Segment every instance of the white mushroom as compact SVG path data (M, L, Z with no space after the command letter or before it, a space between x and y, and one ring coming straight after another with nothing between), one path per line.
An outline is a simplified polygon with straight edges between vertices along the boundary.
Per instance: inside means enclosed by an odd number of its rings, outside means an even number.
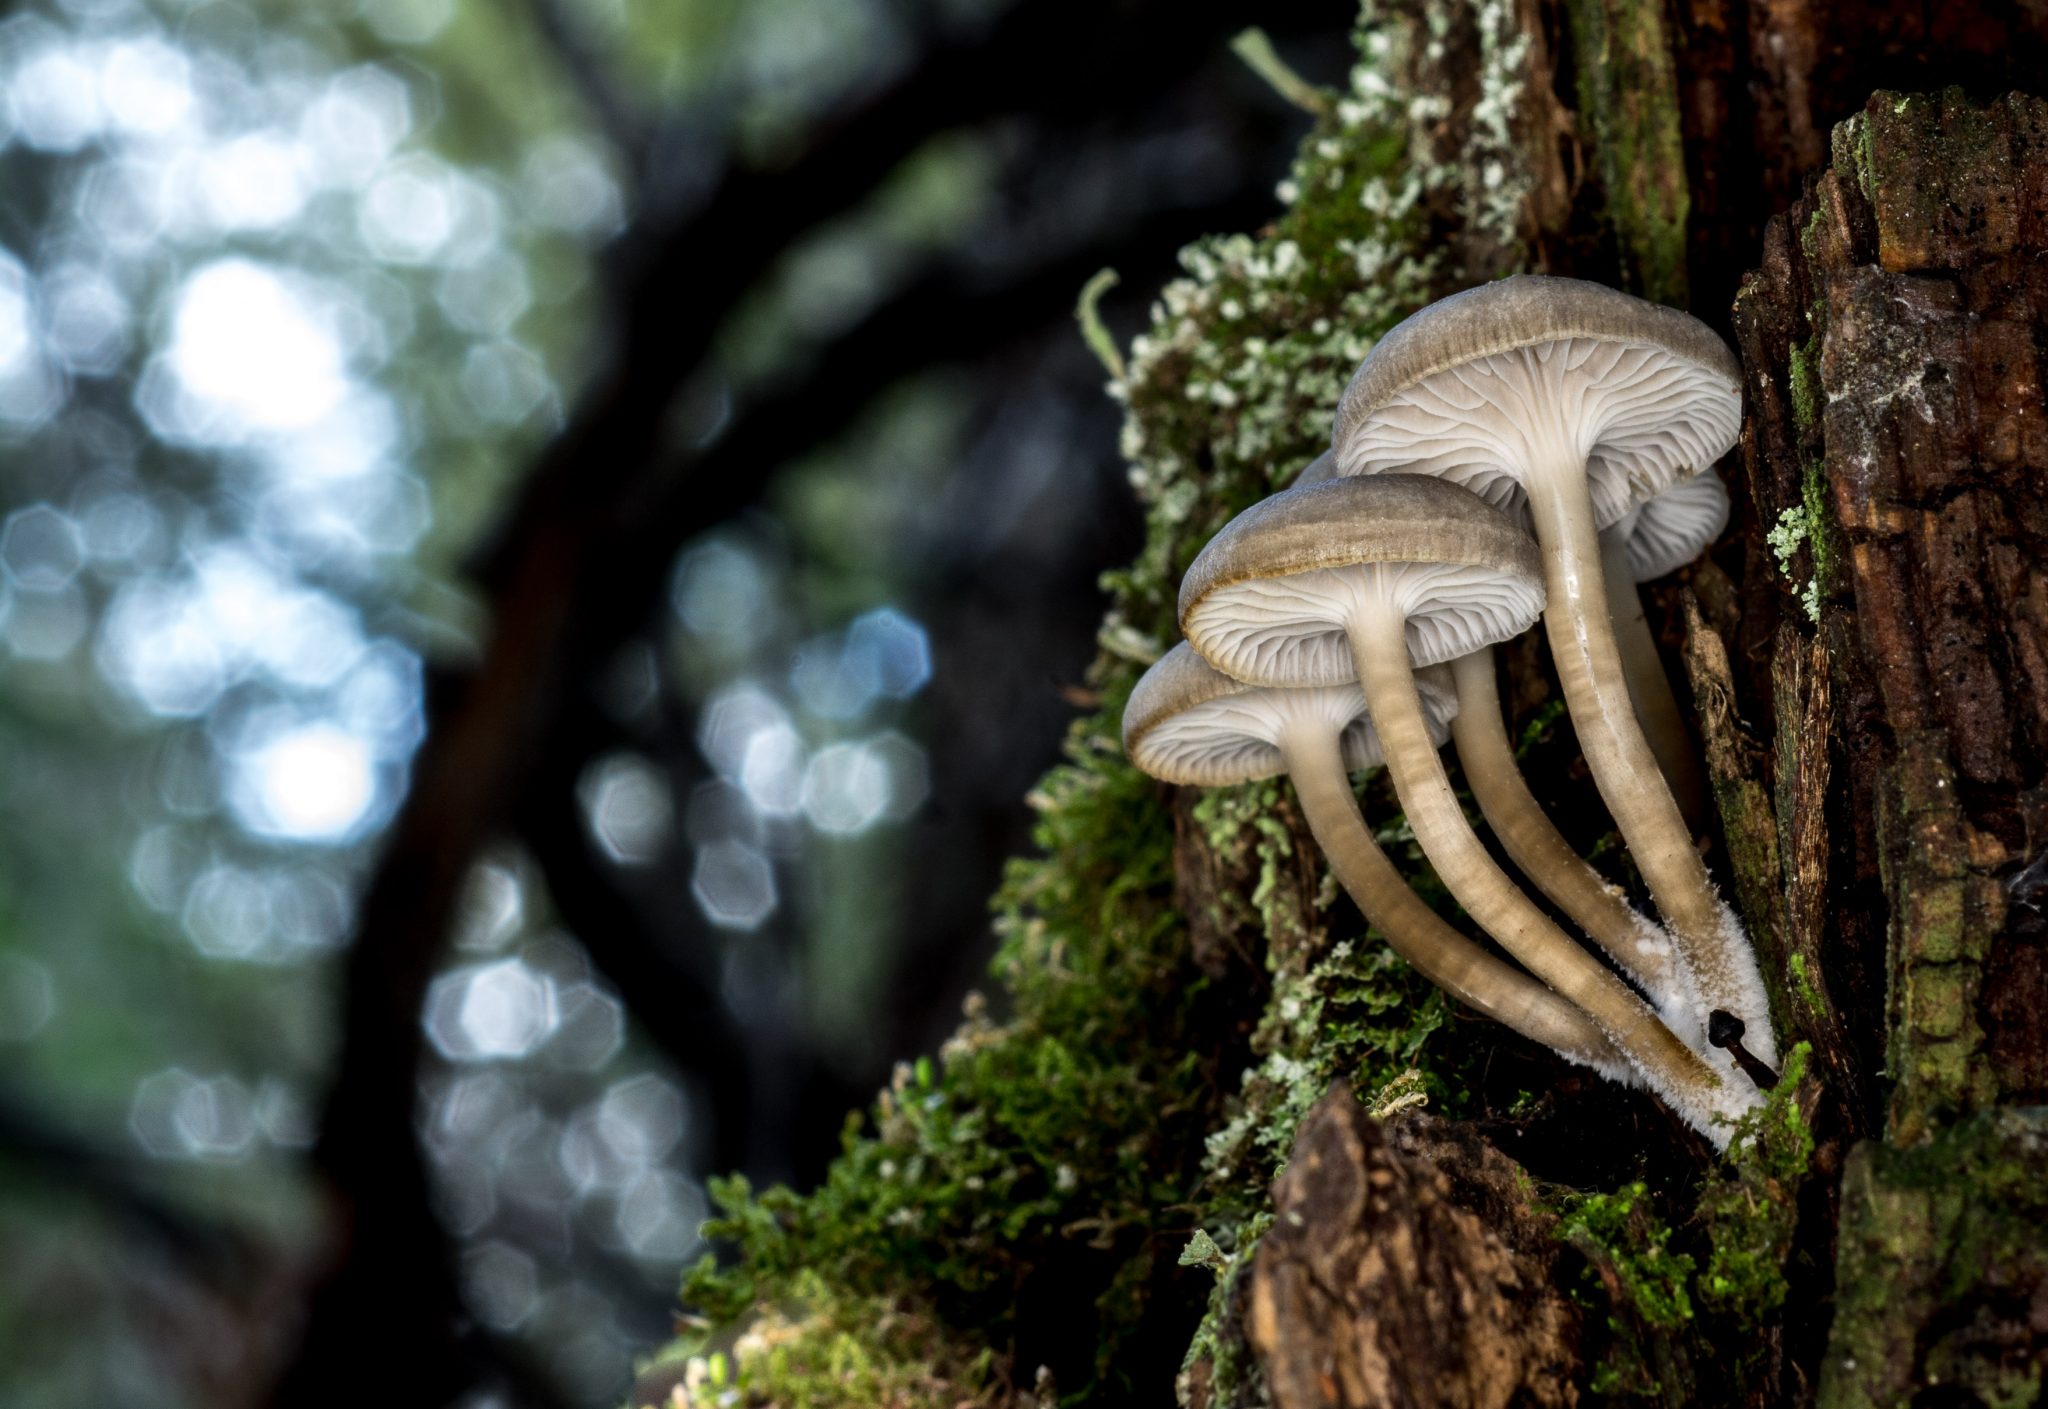
M1510 1028L1616 1081L1634 1085L1633 1071L1583 1012L1460 934L1417 897L1376 843L1360 814L1346 773L1378 766L1382 755L1358 683L1310 689L1264 689L1235 681L1213 669L1182 642L1154 664L1136 686L1124 711L1123 738L1126 755L1145 773L1175 784L1209 787L1230 785L1288 773L1312 832L1340 883L1395 951L1451 996ZM1442 690L1427 690L1425 708L1437 738L1456 703Z
M1637 584L1658 578L1694 560L1726 527L1730 510L1727 488L1711 469L1668 487L1601 531L1603 575L1622 665L1638 719L1688 825L1698 832L1706 816L1706 788L1693 742L1647 621Z
M1332 445L1344 476L1439 476L1527 515L1535 530L1548 597L1545 628L1576 732L1594 779L1710 1008L1726 1010L1744 1023L1755 1055L1776 1062L1767 997L1749 942L1732 910L1721 902L1634 714L1607 604L1598 531L1644 498L1707 467L1733 443L1740 421L1739 367L1723 342L1695 318L1584 281L1520 275L1446 299L1407 319L1378 344L1358 370L1340 405Z
M1215 667L1248 683L1288 687L1331 686L1359 680L1412 830L1442 881L1474 920L1535 975L1586 1012L1673 1109L1720 1144L1729 1138L1727 1122L1758 1103L1750 1082L1726 1080L1666 1027L1631 988L1568 937L1502 872L1472 831L1449 785L1418 695L1413 669L1467 653L1531 626L1543 604L1538 554L1526 535L1498 511L1452 484L1411 475L1344 478L1285 491L1243 512L1216 536L1188 569L1180 594L1180 625L1189 643Z

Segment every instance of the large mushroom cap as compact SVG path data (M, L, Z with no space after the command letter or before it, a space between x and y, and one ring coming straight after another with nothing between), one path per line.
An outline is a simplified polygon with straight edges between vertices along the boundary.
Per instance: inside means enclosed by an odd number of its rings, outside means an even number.
M1632 523L1626 525L1626 547L1632 580L1643 583L1664 575L1692 561L1725 530L1730 514L1729 492L1718 475L1710 470L1674 485L1639 506Z
M1740 425L1740 369L1730 349L1710 328L1691 316L1582 280L1525 274L1466 291L1419 310L1385 336L1362 363L1340 402L1332 444L1341 474L1422 473L1452 479L1504 508L1520 505L1523 473L1533 461L1562 454L1582 459L1598 524L1612 523L1641 501L1709 466L1733 444Z
M1221 671L1252 683L1298 687L1349 683L1357 672L1346 631L1364 579L1354 569L1370 565L1387 569L1407 616L1407 644L1417 667L1448 660L1520 633L1541 615L1545 591L1535 542L1503 514L1456 485L1425 477L1397 475L1333 479L1276 494L1238 515L1206 545L1183 579L1179 600L1180 627L1193 647Z
M1344 685L1299 690L1264 688L1237 681L1212 668L1183 641L1155 662L1135 687L1123 715L1122 734L1126 756L1144 772L1163 781L1190 786L1222 786L1271 777L1286 769L1278 742L1287 726L1314 718L1341 732L1339 744L1345 770L1355 772L1380 765L1383 755L1356 680ZM1454 687L1431 672L1418 680L1431 737L1440 744L1457 709Z

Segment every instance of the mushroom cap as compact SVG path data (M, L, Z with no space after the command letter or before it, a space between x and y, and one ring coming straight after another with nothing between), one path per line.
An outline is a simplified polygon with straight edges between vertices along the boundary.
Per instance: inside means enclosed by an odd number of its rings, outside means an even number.
M1676 484L1640 505L1625 530L1619 523L1614 531L1625 531L1630 575L1638 583L1665 575L1692 561L1725 530L1730 514L1729 491L1716 473L1707 471Z
M1283 491L1243 511L1213 538L1185 573L1179 597L1179 621L1188 642L1216 668L1253 684L1298 687L1346 684L1357 676L1347 628L1370 578L1360 568L1372 568L1406 613L1406 635L1411 659L1419 667L1447 660L1521 633L1540 616L1545 599L1540 554L1533 540L1500 511L1450 482L1418 476L1343 477Z
M1423 473L1453 479L1501 507L1516 508L1523 498L1522 474L1537 459L1575 458L1584 464L1597 524L1607 525L1653 494L1708 467L1732 446L1740 426L1740 368L1731 350L1711 328L1689 315L1583 280L1524 274L1465 291L1419 310L1382 338L1356 372L1337 409L1333 446L1340 474Z
M1336 477L1337 473L1334 451L1326 450L1303 467L1296 475L1292 487L1321 482Z
M1304 689L1279 689L1249 685L1218 672L1182 641L1153 664L1134 689L1123 715L1122 734L1126 755L1141 771L1167 782L1196 786L1222 786L1272 777L1286 768L1278 741L1286 728L1308 716L1339 732L1339 749L1346 771L1355 772L1380 765L1383 757L1359 683ZM1434 670L1417 677L1432 741L1442 744L1458 706L1453 685Z

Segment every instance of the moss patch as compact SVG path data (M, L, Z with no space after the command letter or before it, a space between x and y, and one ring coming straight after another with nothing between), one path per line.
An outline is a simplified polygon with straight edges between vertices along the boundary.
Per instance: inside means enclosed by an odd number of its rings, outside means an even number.
M1567 8L1577 67L1580 109L1603 188L1605 218L1612 229L1626 280L1636 291L1653 300L1682 307L1687 301L1687 227L1690 204L1675 65L1662 5L1635 0L1568 0Z
M1655 1192L1640 1181L1613 1193L1573 1194L1560 1201L1560 1235L1588 1259L1580 1299L1604 1315L1604 1335L1591 1388L1613 1399L1685 1404L1696 1388L1712 1384L1723 1403L1739 1398L1732 1388L1759 1376L1767 1329L1786 1297L1800 1192L1810 1174L1815 1144L1799 1104L1811 1050L1802 1043L1787 1056L1778 1086L1766 1104L1739 1124L1725 1162L1686 1208L1681 1190ZM1716 1364L1696 1371L1688 1357L1697 1342L1725 1348Z
M1942 1385L1953 1402L2012 1407L2037 1404L2048 1387L2048 1365L2035 1346L1995 1328L2027 1325L2027 1299L2048 1283L2048 1253L2040 1233L2048 1224L2048 1118L2037 1109L1988 1112L1960 1122L1918 1148L1903 1151L1866 1142L1851 1153L1844 1173L1836 1309L1817 1400L1822 1409L1871 1409L1906 1402L1925 1386Z

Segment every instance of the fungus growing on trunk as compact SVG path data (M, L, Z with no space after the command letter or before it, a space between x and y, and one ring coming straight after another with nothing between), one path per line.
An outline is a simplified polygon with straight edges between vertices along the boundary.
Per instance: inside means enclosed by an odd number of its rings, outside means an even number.
M1733 443L1740 421L1739 369L1726 345L1699 320L1595 284L1543 276L1517 276L1445 299L1408 318L1380 341L1357 371L1339 406L1332 445L1340 475L1382 477L1438 476L1528 516L1542 550L1546 632L1573 723L1594 779L1710 1009L1726 1009L1744 1022L1758 1058L1776 1061L1766 993L1748 940L1732 910L1721 902L1634 713L1609 611L1598 532L1643 499L1708 467Z
M1277 494L1240 514L1209 543L1184 576L1179 601L1180 623L1188 642L1214 666L1247 683L1287 687L1330 686L1359 681L1411 828L1445 885L1476 922L1534 974L1586 1012L1676 1111L1723 1145L1729 1120L1756 1104L1756 1089L1724 1079L1661 1021L1631 988L1567 936L1502 872L1472 831L1450 787L1417 692L1414 669L1468 653L1526 629L1543 610L1542 576L1534 543L1504 515L1457 485L1414 475L1334 479Z
M1644 989L1665 1024L1691 1047L1704 1049L1706 1016L1693 976L1661 928L1635 910L1618 890L1571 846L1533 796L1517 764L1503 718L1491 646L1450 662L1458 706L1450 732L1468 785L1491 829L1519 870Z
M1583 1012L1460 934L1417 897L1377 844L1360 813L1347 774L1380 765L1382 752L1357 683L1307 689L1266 689L1245 684L1218 673L1182 642L1153 665L1135 687L1123 716L1123 747L1134 764L1153 777L1180 785L1216 787L1263 779L1284 771L1292 781L1309 825L1333 872L1372 926L1420 973L1459 1001L1608 1078L1634 1085L1632 1070ZM1441 740L1445 718L1457 707L1446 691L1425 686L1422 695L1429 728Z
M1689 731L1646 619L1638 584L1663 576L1694 560L1725 528L1731 511L1727 490L1717 474L1709 470L1672 485L1601 531L1603 577L1623 668L1638 719L1685 818L1696 833L1705 823L1707 800L1705 782Z

